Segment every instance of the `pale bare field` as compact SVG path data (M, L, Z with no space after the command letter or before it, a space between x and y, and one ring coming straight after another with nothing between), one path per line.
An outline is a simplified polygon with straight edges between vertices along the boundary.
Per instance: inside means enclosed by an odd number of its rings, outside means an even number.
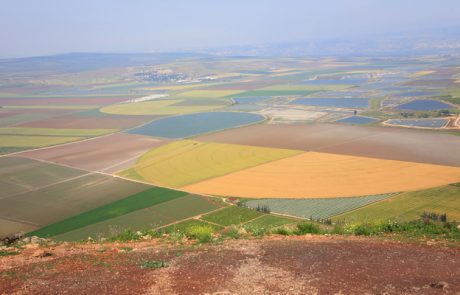
M460 168L455 167L418 163L351 156L313 152L308 152L299 155L275 161L183 187L187 191L198 193L226 196L233 196L253 198L321 198L361 196L423 189L460 181Z

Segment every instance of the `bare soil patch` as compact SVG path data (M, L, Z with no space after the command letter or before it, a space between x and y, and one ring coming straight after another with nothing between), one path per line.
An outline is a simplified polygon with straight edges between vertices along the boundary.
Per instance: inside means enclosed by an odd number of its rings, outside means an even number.
M4 294L54 294L66 292L70 294L283 294L457 294L460 290L460 248L447 248L437 245L430 246L362 239L349 237L306 236L298 237L273 237L257 240L244 240L228 241L221 245L205 245L198 248L158 244L155 240L137 243L90 245L78 245L66 244L52 248L41 249L53 255L45 257L34 257L38 247L30 247L17 255L0 257L0 288ZM166 267L143 267L145 261L166 261Z

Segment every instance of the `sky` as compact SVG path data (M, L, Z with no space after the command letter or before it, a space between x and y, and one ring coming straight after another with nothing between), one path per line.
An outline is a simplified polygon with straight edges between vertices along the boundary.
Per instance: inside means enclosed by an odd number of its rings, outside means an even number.
M235 0L39 0L0 0L0 58L45 55L74 52L145 52L175 50L192 50L210 47L219 47L307 41L324 38L339 38L350 39L371 36L399 34L449 27L460 27L460 0L454 0Z

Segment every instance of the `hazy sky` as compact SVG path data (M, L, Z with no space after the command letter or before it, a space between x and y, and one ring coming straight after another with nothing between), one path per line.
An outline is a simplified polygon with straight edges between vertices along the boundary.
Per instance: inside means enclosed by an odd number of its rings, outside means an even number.
M305 41L317 38L351 38L367 35L392 34L453 26L460 26L460 0L320 0L316 1L302 0L101 0L0 0L0 57L11 57L73 52L135 52L171 49L190 49L209 46L244 45L278 42Z

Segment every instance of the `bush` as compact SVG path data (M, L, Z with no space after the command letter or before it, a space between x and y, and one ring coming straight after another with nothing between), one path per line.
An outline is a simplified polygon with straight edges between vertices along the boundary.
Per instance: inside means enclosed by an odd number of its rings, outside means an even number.
M195 225L186 229L185 234L189 238L198 240L201 243L205 243L210 241L214 232L213 228L211 226L205 225Z
M275 229L274 232L275 234L284 235L289 235L292 233L285 228L277 228L279 229Z
M161 260L160 261L152 260L146 260L148 261L143 261L140 266L141 268L146 269L155 269L167 267L168 265L165 261Z
M374 235L380 232L379 228L380 227L369 223L363 223L354 227L353 234L357 235L358 236L362 236L360 235L367 236Z
M297 223L297 228L294 232L295 234L300 235L311 233L312 234L317 234L321 233L321 231L318 225L315 224L310 222L302 222L298 224Z
M139 240L141 237L141 235L137 232L131 231L133 230L128 229L119 234L108 239L108 241L114 242L116 241L123 242Z

